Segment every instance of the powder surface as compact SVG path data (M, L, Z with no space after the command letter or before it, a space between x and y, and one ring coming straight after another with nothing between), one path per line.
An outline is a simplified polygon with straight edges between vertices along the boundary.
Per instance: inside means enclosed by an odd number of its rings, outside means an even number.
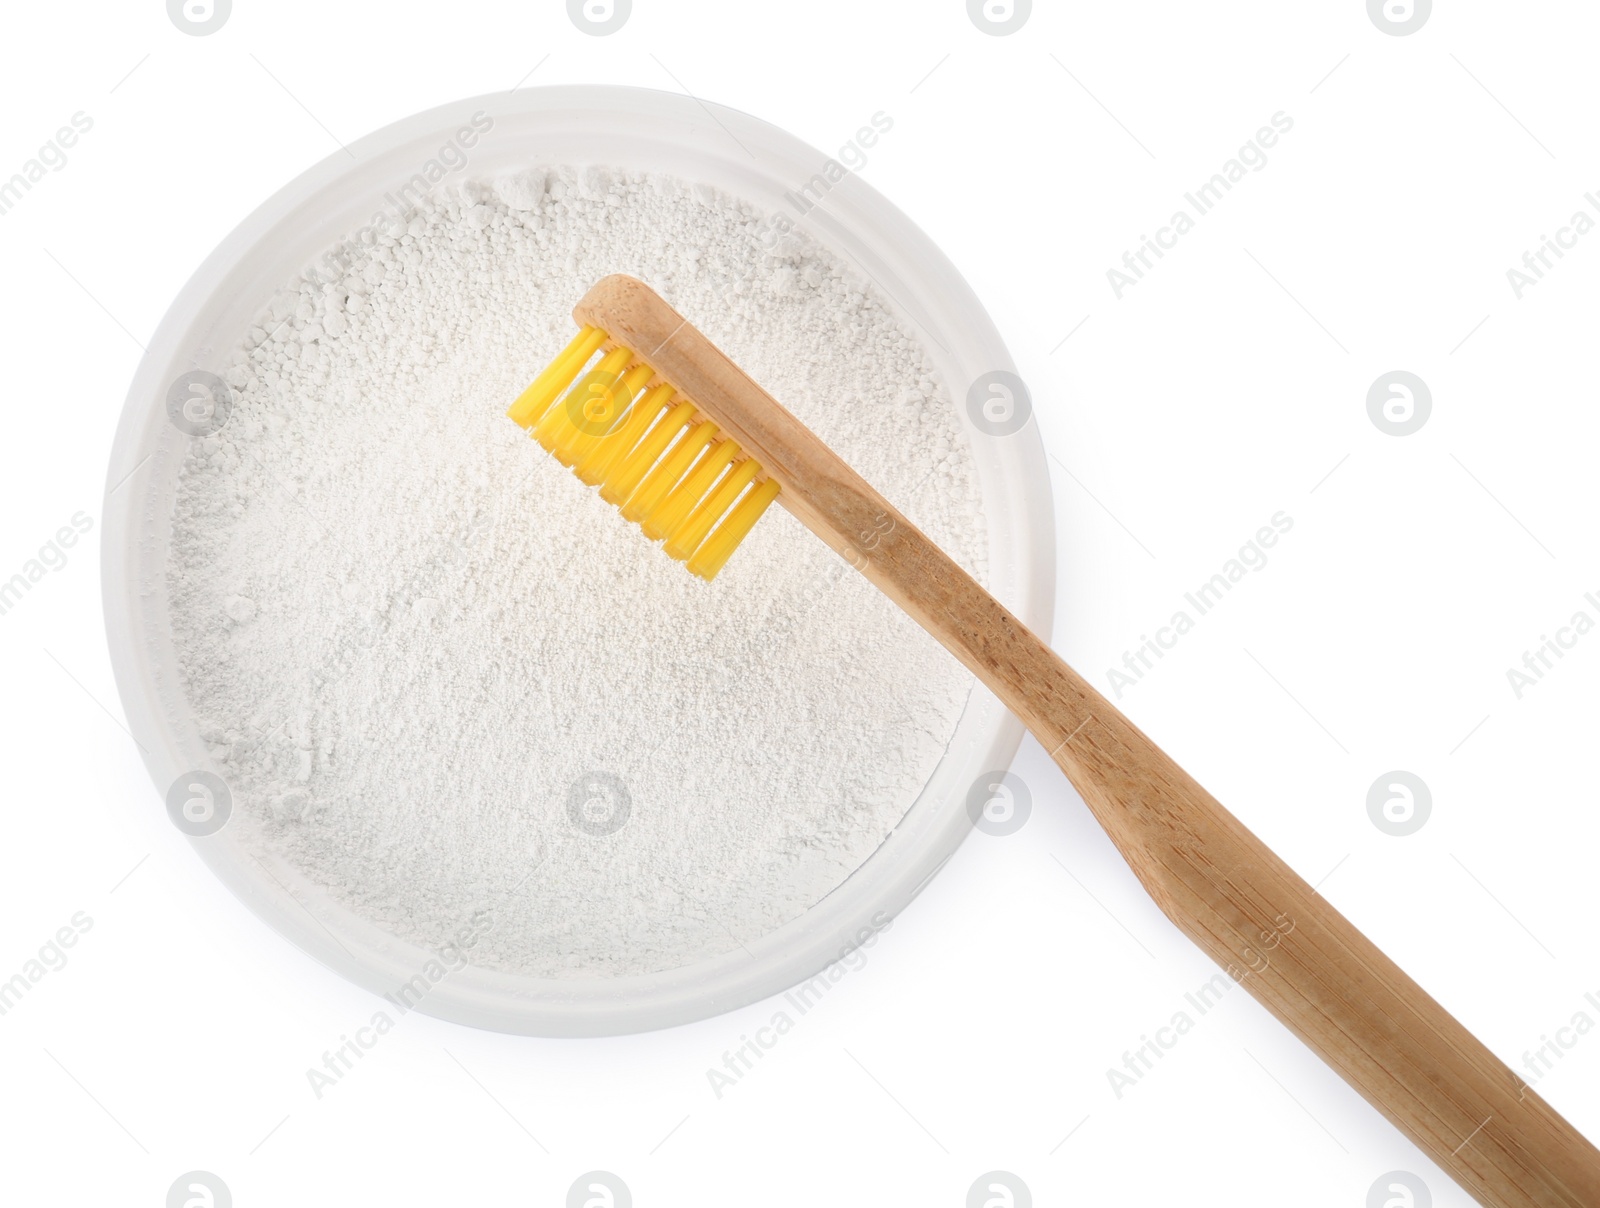
M443 191L345 250L337 274L306 274L281 290L231 360L232 413L223 429L193 441L180 477L167 582L182 677L201 732L236 800L233 825L249 848L282 857L340 902L392 933L431 949L472 928L471 963L534 977L603 978L676 968L720 954L798 917L858 868L906 813L943 753L972 686L966 671L779 506L772 508L712 585L691 577L504 417L505 408L575 332L570 306L600 276L625 271L650 282L962 563L983 577L983 521L976 475L955 407L918 341L855 271L801 231L771 244L765 215L747 203L670 177L556 165Z

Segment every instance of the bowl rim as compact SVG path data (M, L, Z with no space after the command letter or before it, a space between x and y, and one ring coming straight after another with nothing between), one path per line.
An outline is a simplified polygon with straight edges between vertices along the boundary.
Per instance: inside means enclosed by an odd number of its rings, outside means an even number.
M288 229L303 229L332 192L414 160L417 149L488 113L493 125L480 144L513 161L521 132L566 123L624 126L623 138L698 140L700 154L725 135L770 174L780 167L805 172L837 161L770 123L733 108L679 94L628 86L558 85L487 94L437 106L383 126L302 172L253 210L209 254L178 293L156 330L129 387L109 459L101 539L102 595L111 663L130 730L161 798L179 775L208 766L185 701L166 615L166 557L171 498L158 485L173 480L188 440L165 420L165 386L178 374L217 360L212 338L227 305L240 305L238 277ZM962 784L1011 764L1023 727L975 682L948 748L931 777L883 844L837 887L793 921L723 956L659 973L618 978L538 979L467 966L437 981L411 1009L485 1029L544 1036L612 1035L688 1023L755 1002L815 978L884 929L948 860L972 826ZM828 211L808 212L814 235L837 256L844 247L900 317L940 343L935 363L974 364L1015 374L1017 369L980 301L949 260L909 218L852 171L827 192ZM229 890L274 930L339 974L379 994L390 994L438 955L392 935L341 905L279 857L245 851L226 828L188 841ZM1047 641L1055 603L1055 533L1049 478L1035 414L1018 431L996 438L966 424L984 495L995 595ZM991 506L1006 509L1009 524L998 528ZM257 294L252 309L258 312L270 295Z

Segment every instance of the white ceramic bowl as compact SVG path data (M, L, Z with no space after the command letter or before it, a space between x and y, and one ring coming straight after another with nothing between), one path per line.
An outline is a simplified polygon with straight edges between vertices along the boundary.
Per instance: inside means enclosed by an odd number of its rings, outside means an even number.
M785 197L822 170L828 157L773 126L733 110L647 89L585 86L531 89L453 103L400 121L327 158L279 191L232 232L198 269L167 312L130 388L110 459L103 539L103 587L110 651L125 712L159 792L150 807L159 809L178 776L213 768L185 698L170 630L165 572L177 478L188 437L168 421L166 395L179 374L221 364L274 292L383 207L383 201L481 112L493 125L471 148L461 179L524 164L595 162L707 182L773 212L796 213ZM647 976L589 980L540 980L468 967L448 976L423 998L420 1010L461 1023L516 1033L571 1036L634 1032L703 1018L769 996L816 974L856 942L878 912L898 913L948 858L971 827L965 798L978 776L1007 766L1020 741L1021 727L982 687L974 688L942 761L904 818L878 850L833 892L791 923L722 957ZM983 374L1015 367L981 304L950 263L900 211L852 174L804 218L804 229L868 275L912 329L925 333L929 353L963 409L966 386ZM201 858L264 921L326 965L380 994L414 977L432 955L355 915L281 861L269 873L223 829L191 841ZM1048 637L1054 590L1053 517L1042 444L1031 417L1019 432L988 436L967 421L987 519L989 583L997 596L1032 629Z

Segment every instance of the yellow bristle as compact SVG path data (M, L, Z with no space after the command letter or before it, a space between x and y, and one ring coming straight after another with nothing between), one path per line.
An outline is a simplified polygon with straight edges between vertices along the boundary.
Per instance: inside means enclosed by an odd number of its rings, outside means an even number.
M564 464L574 467L610 432L616 428L636 396L654 373L648 365L635 365L614 382L611 387L584 401L568 415L572 430L554 452Z
M647 537L655 540L664 538L676 529L711 488L723 471L739 454L738 446L727 439L712 445L690 473L673 488L659 504L641 517L640 524Z
M538 420L550 403L569 385L596 350L605 342L606 334L598 328L584 327L580 332L509 408L507 414L524 429L529 428Z
M779 493L779 487L776 481L769 479L750 490L722 523L688 561L688 570L708 581L712 580L725 564L733 552Z
M614 470L601 484L601 497L616 506L624 504L667 446L694 419L695 409L692 403L680 402L665 414L630 453L620 461Z
M609 335L586 325L513 404L507 414L587 484L655 540L665 540L664 550L703 580L713 579L780 491L778 484L732 440L719 438L718 426L697 412L696 405L665 382L649 385L656 372L623 346L604 351Z
M717 434L716 424L703 422L688 430L683 437L645 478L621 509L623 518L638 522L661 502L668 492L681 480L700 453Z
M689 558L714 526L734 503L760 470L754 459L747 458L735 466L711 494L697 506L676 530L669 534L663 550L676 560L683 561Z
M674 393L672 386L660 385L649 391L637 401L620 426L602 439L574 464L573 469L577 476L588 485L599 485L619 459L635 447L654 421L666 407Z
M562 446L573 427L572 417L575 412L581 414L582 403L609 389L632 358L632 353L624 348L616 348L604 356L595 367L582 377L559 403L548 408L533 427L533 435L544 448L554 452Z

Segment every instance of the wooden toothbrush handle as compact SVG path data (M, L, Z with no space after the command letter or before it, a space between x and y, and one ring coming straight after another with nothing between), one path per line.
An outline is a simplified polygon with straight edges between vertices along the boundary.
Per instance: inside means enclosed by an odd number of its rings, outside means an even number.
M1038 672L1056 680L1058 694L1074 698L1059 721L1032 724L1162 910L1190 938L1481 1203L1498 1207L1600 1205L1600 1153L1435 1000L1113 707L1046 651Z
M1192 940L1471 1194L1493 1208L1600 1207L1600 1152L1108 701L899 515L879 507L884 516L857 532L878 533L870 548L852 551L855 563L963 661L1026 725L1067 775L1161 910Z
M1018 716L1062 768L1161 909L1188 936L1483 1204L1501 1208L1600 1208L1600 1153L1149 739L823 443L646 285L618 275L596 284L573 314L635 351L740 445L781 485L780 501L948 648Z
M1028 727L1067 775L1161 910L1208 955L1483 1204L1501 1208L1600 1207L1600 1152L1130 721L896 513L892 528L855 556L856 563L967 665Z

